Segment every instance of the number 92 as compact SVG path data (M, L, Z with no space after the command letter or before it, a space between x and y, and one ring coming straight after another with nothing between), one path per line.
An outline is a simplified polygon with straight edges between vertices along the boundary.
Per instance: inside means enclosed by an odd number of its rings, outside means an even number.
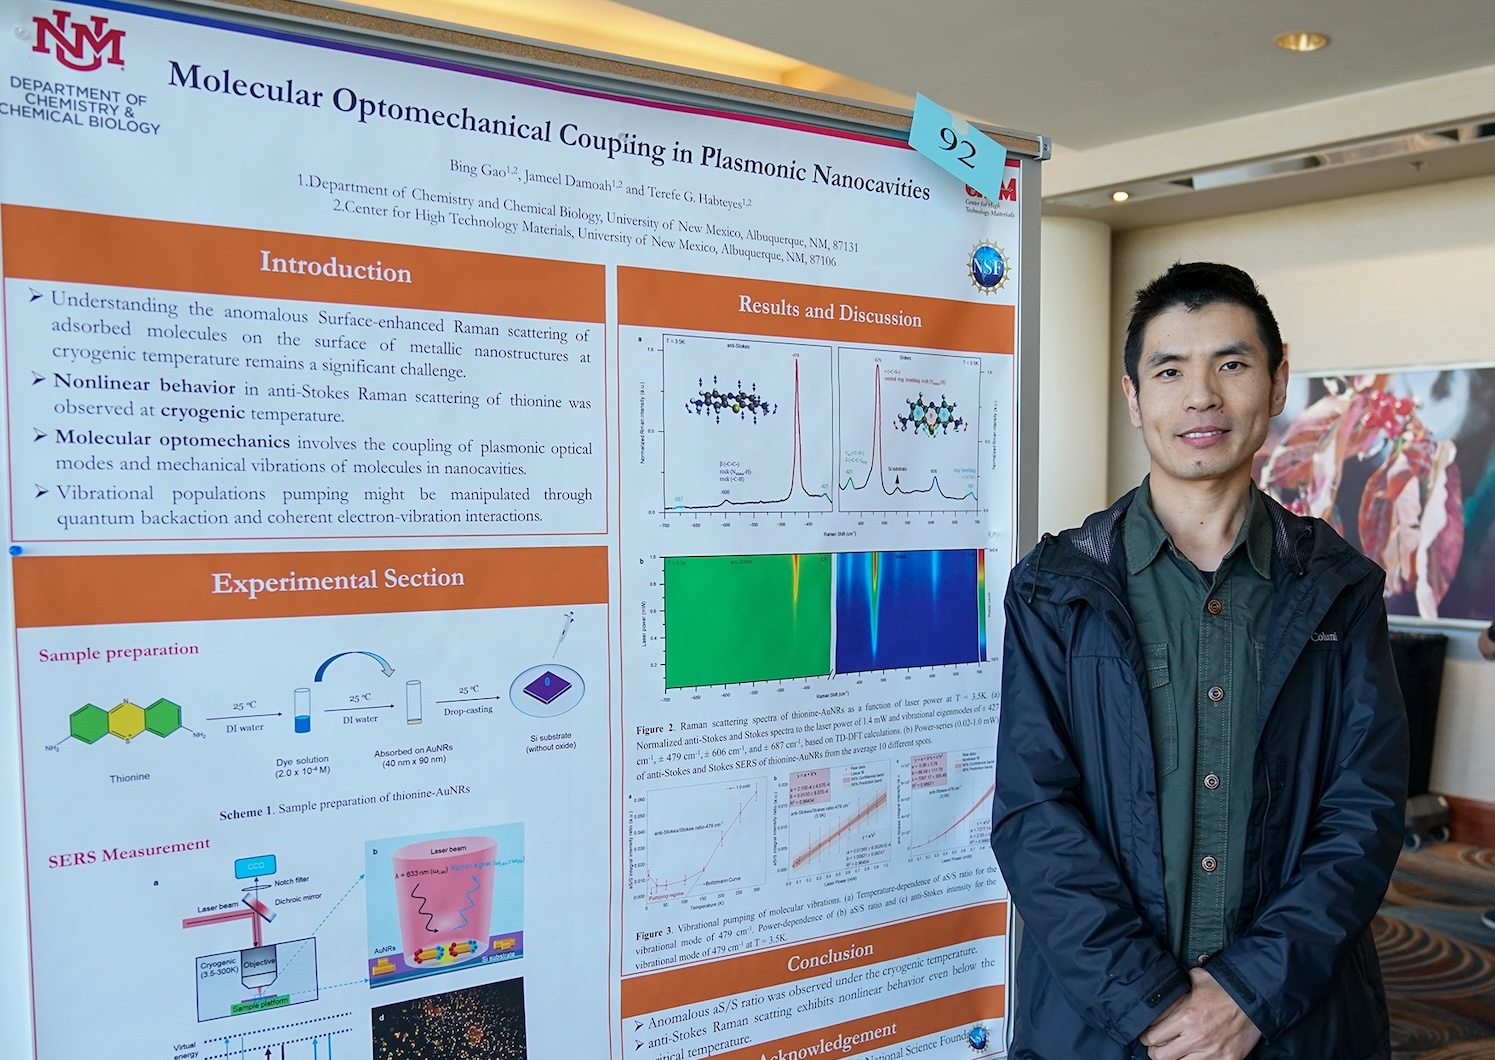
M956 155L957 160L969 168L975 169L973 160L977 152L975 144L968 140L961 139L953 130L947 127L941 127L939 134L941 140L944 145L943 150L952 151L963 149L961 153Z

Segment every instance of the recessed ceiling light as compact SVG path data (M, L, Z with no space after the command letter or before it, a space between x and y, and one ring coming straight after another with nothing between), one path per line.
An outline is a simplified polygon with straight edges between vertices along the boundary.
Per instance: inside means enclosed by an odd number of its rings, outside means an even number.
M1113 201L1119 203L1127 201L1130 197L1129 193L1124 190L1117 190L1112 193L1111 197Z
M1285 33L1280 35L1275 38L1276 45L1286 50L1298 52L1310 52L1319 50L1328 45L1330 41L1328 36L1322 33L1304 30Z

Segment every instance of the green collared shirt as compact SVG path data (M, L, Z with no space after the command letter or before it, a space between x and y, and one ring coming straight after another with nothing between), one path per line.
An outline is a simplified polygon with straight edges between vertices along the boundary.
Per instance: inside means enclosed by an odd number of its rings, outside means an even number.
M1244 846L1252 797L1252 780L1261 693L1261 662L1271 598L1272 529L1264 501L1253 485L1249 510L1235 542L1215 572L1200 572L1174 545L1152 508L1149 479L1143 481L1125 517L1124 542L1128 571L1128 600L1147 666L1150 722L1160 806L1169 943L1174 955L1185 965L1201 964L1231 942L1242 895Z

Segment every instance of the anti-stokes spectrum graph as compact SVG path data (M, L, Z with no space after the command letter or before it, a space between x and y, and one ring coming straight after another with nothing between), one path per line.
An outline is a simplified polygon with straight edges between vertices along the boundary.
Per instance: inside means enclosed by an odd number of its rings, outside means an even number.
M665 652L665 683L671 688L822 676L831 672L832 596L832 557L828 553L670 557L664 560Z
M836 608L835 670L842 673L981 662L985 655L985 553L979 550L917 551L845 553L836 554L835 591Z
M839 416L838 507L848 511L974 511L980 504L978 461L980 432L981 370L979 359L942 354L841 349L838 361Z
M745 508L816 513L833 509L830 347L750 339L665 335L663 339L664 449L664 510L669 511L726 511Z

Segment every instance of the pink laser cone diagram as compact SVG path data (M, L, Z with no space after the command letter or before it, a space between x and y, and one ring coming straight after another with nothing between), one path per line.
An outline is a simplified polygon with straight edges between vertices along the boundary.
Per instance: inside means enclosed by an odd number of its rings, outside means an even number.
M480 957L488 943L493 902L493 878L498 849L497 839L483 836L461 836L419 841L397 849L392 855L398 916L405 960L412 966L454 963Z

